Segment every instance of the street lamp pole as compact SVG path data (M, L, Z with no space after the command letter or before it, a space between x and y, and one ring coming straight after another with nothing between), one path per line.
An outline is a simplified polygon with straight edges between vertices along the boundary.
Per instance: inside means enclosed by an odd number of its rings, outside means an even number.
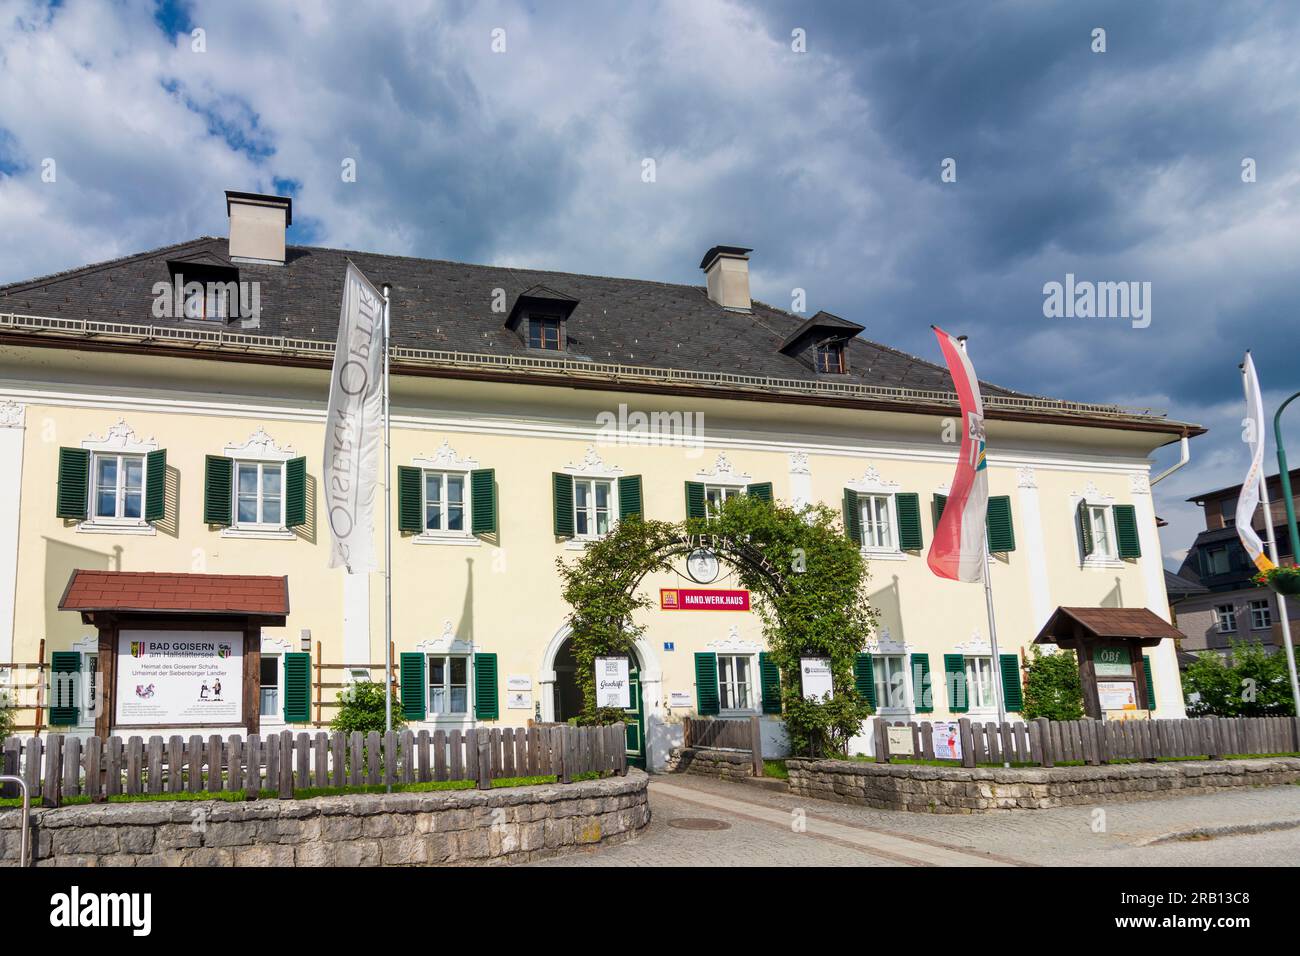
M1297 522L1288 467L1281 427L1281 416L1283 412L1292 401L1300 397L1299 391L1286 399L1278 408L1274 417L1275 441L1279 466L1279 474L1284 502L1293 562L1300 562L1300 534L1297 529Z

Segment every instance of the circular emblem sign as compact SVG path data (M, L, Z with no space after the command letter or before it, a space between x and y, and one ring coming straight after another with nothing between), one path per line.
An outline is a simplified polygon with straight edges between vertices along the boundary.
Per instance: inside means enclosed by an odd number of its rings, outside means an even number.
M700 584L710 584L717 578L720 569L717 555L705 548L698 548L689 553L686 563L688 573L692 580Z

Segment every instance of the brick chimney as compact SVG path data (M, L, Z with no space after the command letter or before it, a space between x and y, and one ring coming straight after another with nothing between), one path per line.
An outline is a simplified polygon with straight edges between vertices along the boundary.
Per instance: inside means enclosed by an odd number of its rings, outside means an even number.
M287 197L250 193L227 190L225 193L229 220L229 256L233 259L268 264L284 264L286 231L292 220L292 200Z
M707 251L699 266L706 274L708 298L724 308L739 311L749 311L751 307L748 262L748 254L752 249L733 246L716 246Z

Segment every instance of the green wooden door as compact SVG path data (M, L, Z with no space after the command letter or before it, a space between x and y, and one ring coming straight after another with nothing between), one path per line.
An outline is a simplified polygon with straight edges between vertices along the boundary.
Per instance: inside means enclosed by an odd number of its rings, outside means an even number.
M639 670L634 661L629 661L629 691L631 707L624 711L627 757L629 765L645 769L646 761L644 706L639 677Z

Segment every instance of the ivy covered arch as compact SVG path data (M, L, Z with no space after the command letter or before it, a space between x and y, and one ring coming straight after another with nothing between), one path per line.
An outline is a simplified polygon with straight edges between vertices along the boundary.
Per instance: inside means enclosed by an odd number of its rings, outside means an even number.
M625 518L607 537L590 544L576 561L556 560L566 602L570 605L573 647L586 722L607 722L621 719L621 713L596 708L594 665L598 656L629 654L646 627L636 614L655 606L640 584L651 573L672 571L675 560L701 547L711 550L753 595L752 609L759 615L770 659L780 671L782 708L793 751L815 756L845 754L849 740L872 710L854 681L854 659L875 628L875 613L866 599L867 570L858 547L845 535L839 515L823 505L809 505L798 511L782 504L742 495L730 499L709 519L694 518L680 523ZM829 700L811 701L802 698L799 675L800 658L809 656L830 658L835 692Z

